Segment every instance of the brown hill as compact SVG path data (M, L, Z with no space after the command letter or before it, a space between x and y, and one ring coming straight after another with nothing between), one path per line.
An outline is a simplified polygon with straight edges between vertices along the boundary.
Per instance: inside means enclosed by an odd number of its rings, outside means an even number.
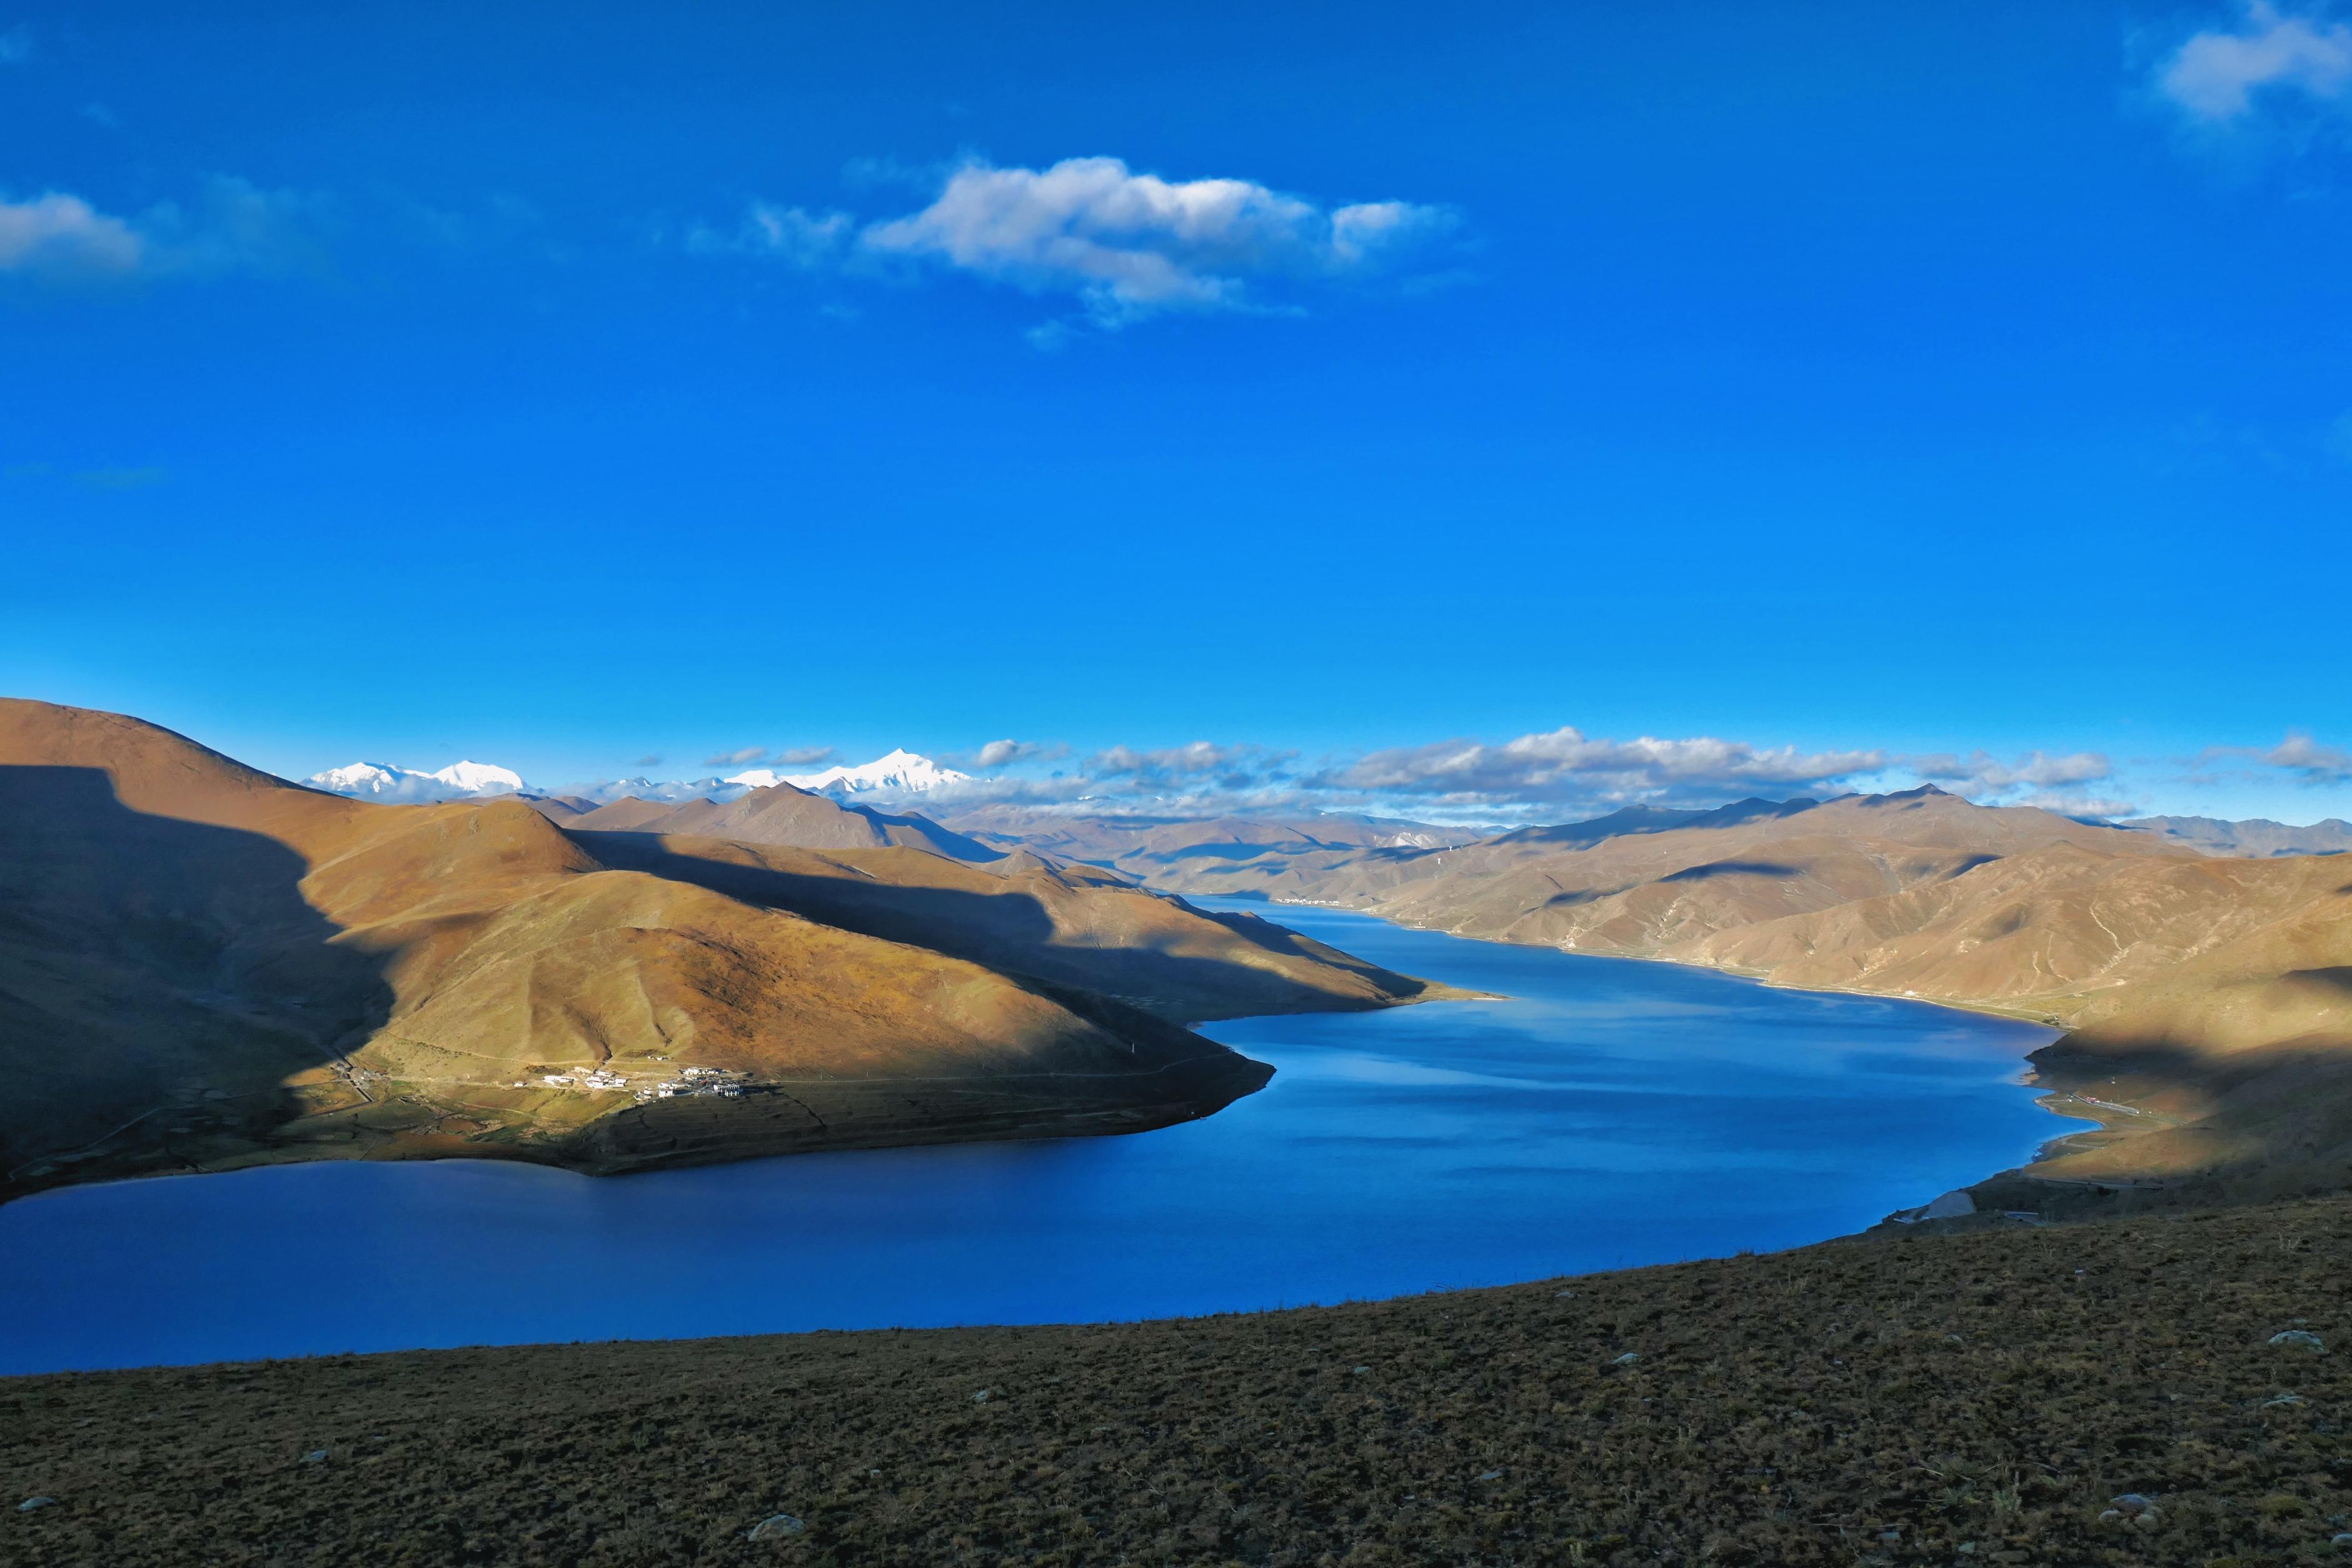
M752 791L730 802L698 800L672 805L627 797L566 821L564 826L583 831L627 831L719 838L819 849L849 849L897 846L927 850L956 859L977 862L998 859L1003 852L945 828L919 815L892 815L860 805L845 805L827 796L781 784Z
M1000 850L1016 847L1118 869L1124 874L1177 890L1210 892L1256 891L1297 863L1319 868L1366 853L1417 854L1428 848L1470 842L1481 837L1476 831L1408 821L1336 815L1293 818L1258 818L1233 816L1207 819L1084 815L997 804L944 813L952 826Z
M1165 1020L1254 1009L1279 974L1293 1005L1370 1005L1410 997L1416 983L1298 946L1287 932L1205 921L1136 972L1118 950L1118 920L1094 919L1086 942L1024 979L960 956L1004 945L953 929L967 907L947 898L896 912L887 938L730 896L709 881L609 866L522 801L380 806L291 785L139 720L28 701L0 700L0 1194L99 1175L331 1156L478 1153L609 1170L803 1148L1138 1128L1205 1113L1264 1082L1265 1069ZM1158 903L1130 890L1070 889L1070 912L1090 897ZM888 849L926 869L967 870L933 855ZM664 1098L690 1064L705 1076Z
M1381 1006L1399 999L1446 994L1446 989L1402 977L1254 916L1208 913L1174 896L1151 892L1103 869L1015 853L977 868L905 847L820 851L703 837L611 833L588 841L603 861L707 887L749 904L793 912L835 927L895 942L917 941L1007 974L1096 991L1180 1022L1229 1016Z
M1315 850L1273 867L1172 862L1156 880L1193 891L1248 890L1348 907L1463 935L1727 968L1786 985L1911 996L2034 1016L2075 1031L2035 1058L2042 1080L2110 1131L2069 1143L2033 1172L2051 1180L2158 1180L2188 1192L2256 1195L2352 1183L2352 872L2341 858L2218 858L2143 830L2089 825L2032 808L1982 807L1930 787L1896 795L1780 803L1748 801L1706 813L1636 808L1588 823L1523 830L1447 849Z

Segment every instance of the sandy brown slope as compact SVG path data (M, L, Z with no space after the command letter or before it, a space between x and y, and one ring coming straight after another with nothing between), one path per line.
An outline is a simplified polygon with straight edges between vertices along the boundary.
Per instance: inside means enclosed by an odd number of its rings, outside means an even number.
M883 937L734 898L698 880L607 866L523 802L381 806L290 785L136 719L32 702L0 700L0 1194L133 1170L209 1168L268 1159L410 1153L488 1153L604 1169L810 1147L1124 1129L1204 1113L1265 1081L1265 1068L1086 984L1127 981L1108 921L1055 973L1016 978L925 942L919 921ZM1234 971L1239 1011L1265 987L1265 966L1193 950L1173 997L1143 997L1169 1014L1202 1012L1221 973ZM1302 997L1326 966L1324 994L1342 1005L1367 1001L1365 966L1299 951L1279 956ZM691 1064L744 1076L740 1097L636 1098ZM616 1073L622 1087L591 1089L577 1079L591 1068ZM934 903L925 916L944 929L958 910Z
M9 1379L0 1395L0 1556L26 1564L488 1563L645 1568L656 1564L1249 1564L1255 1568L1607 1565L2284 1568L2345 1562L2332 1538L2352 1528L2352 1362L2342 1283L2352 1266L2352 1203L2336 1199L2215 1214L1844 1245L1338 1308L1156 1322L472 1350ZM748 1533L780 1512L802 1528L756 1542ZM2270 1341L2295 1328L2320 1337L2325 1354ZM2111 1500L2136 1492L2155 1505L2133 1520Z
M2072 1142L2033 1174L2072 1181L2159 1180L2186 1194L2256 1196L2352 1184L2352 869L2337 857L2215 858L2142 831L2088 825L2032 809L1982 807L1931 788L1891 795L1738 805L1703 814L1639 808L1586 824L1526 830L1446 850L1297 857L1269 883L1276 896L1334 903L1465 935L1729 968L1791 986L1858 990L1996 1008L2065 1025L2075 1032L2036 1058L2042 1081L2109 1126L2107 1134Z
M845 805L827 796L780 783L727 802L702 800L667 805L628 797L564 822L564 826L584 831L629 831L710 837L822 849L845 849L901 846L973 862L992 861L1004 852L950 831L919 815L888 814L861 805Z
M1171 1020L1187 1022L1237 1015L1371 1007L1457 993L1380 968L1255 916L1212 914L1090 866L1053 863L1020 851L976 867L904 847L831 852L686 836L609 833L583 840L604 861L713 889L750 904L790 910L838 928L898 942L919 941L1003 973L1101 993Z
M942 818L961 832L997 848L1024 847L1067 859L1105 866L1171 890L1217 892L1262 890L1296 863L1322 869L1340 859L1367 853L1417 852L1430 847L1470 842L1481 836L1474 831L1414 822L1335 815L1291 818L1228 816L1209 819L1082 815L1062 810L993 804L944 811Z

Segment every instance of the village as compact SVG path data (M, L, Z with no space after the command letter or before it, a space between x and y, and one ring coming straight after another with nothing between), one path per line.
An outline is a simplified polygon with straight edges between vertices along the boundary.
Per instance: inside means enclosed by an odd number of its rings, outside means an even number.
M649 1084L640 1083L634 1088L635 1099L640 1103L682 1097L735 1099L742 1096L748 1075L730 1069L688 1065L677 1069L677 1076ZM544 1073L539 1078L541 1086L556 1089L577 1089L599 1091L631 1091L632 1079L608 1067L576 1072ZM516 1080L514 1088L530 1088L528 1080Z

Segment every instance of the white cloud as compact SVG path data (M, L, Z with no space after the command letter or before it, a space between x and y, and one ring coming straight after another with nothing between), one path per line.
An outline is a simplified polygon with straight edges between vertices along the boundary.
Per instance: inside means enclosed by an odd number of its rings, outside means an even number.
M2195 120L2217 123L2236 120L2252 109L2256 90L2267 88L2296 89L2318 100L2336 100L2352 85L2352 26L2284 11L2263 0L2248 0L2236 30L2205 30L2189 38L2163 65L2157 77L2158 89Z
M1065 754L1066 748L1060 746L1003 739L984 743L970 759L970 765L984 770L992 770L1022 762Z
M1118 744L1088 759L1087 771L1099 777L1208 773L1233 768L1247 755L1249 748L1220 745L1204 741L1197 741L1179 747L1144 751Z
M34 37L30 26L20 25L0 32L0 65L14 65L23 63L31 58L34 51Z
M20 202L0 198L0 270L68 282L178 275L212 275L238 270L283 271L313 263L322 255L313 236L315 202L292 193L267 191L233 176L208 179L193 204L159 203L130 219L104 213L79 196L53 191Z
M1093 324L1108 329L1166 311L1273 309L1268 289L1370 279L1395 268L1458 226L1444 208L1394 200L1327 206L1239 178L1174 181L1133 171L1119 158L1087 156L1036 169L967 162L947 172L932 202L917 212L857 226L848 214L755 202L731 236L699 227L688 236L692 250L761 255L805 269L869 268L891 261L944 268L1034 294L1074 298ZM1039 343L1049 348L1067 333L1065 328Z
M146 239L121 219L99 212L80 197L52 192L17 203L0 199L0 272L19 272L61 278L122 276L136 272L147 252Z
M2016 799L1994 804L2030 806L2072 817L2110 819L2129 817L2139 814L2142 808L2137 802L2118 796L2062 792L2038 792Z
M2321 744L2306 732L2291 732L2275 747L2207 747L2189 765L2201 768L2224 760L2246 763L2286 772L2305 786L2333 786L2352 784L2352 751Z
M1260 279L1327 279L1370 273L1453 226L1452 216L1438 208L1392 201L1328 208L1246 180L1212 179L1174 182L1133 171L1117 157L1069 158L1043 170L969 163L953 172L937 199L919 212L866 227L860 240L869 250L929 260L1032 292L1075 295L1098 324L1116 325L1162 310L1241 308L1250 302L1250 285Z
M1959 793L1972 796L1998 795L2024 788L2046 791L2109 780L2115 773L2111 761L2102 753L2084 752L2053 758L2037 750L2004 765L1981 749L1963 759L1948 752L1907 758L1903 764L1917 777L1942 784L1956 784Z
M1851 776L1884 769L1892 759L1881 750L1803 752L1790 745L1769 750L1707 737L1679 739L1641 738L1627 742L1591 739L1571 726L1555 731L1525 735L1500 745L1462 741L1378 752L1307 782L1321 787L1433 797L1463 805L1510 805L1693 798L1762 789L1815 791L1832 788Z
M763 746L750 746L704 757L702 765L707 768L740 766L764 760L768 749Z

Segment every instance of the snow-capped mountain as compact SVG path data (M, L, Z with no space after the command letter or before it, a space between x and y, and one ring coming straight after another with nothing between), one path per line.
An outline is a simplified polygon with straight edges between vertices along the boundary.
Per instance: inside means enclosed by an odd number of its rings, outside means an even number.
M552 795L607 803L628 797L668 804L704 799L725 803L755 790L782 784L838 797L919 795L969 780L969 774L942 767L928 758L901 749L858 767L837 766L816 773L788 775L769 768L751 769L724 777L707 777L686 781L658 781L637 776L537 789L509 769L465 760L431 773L363 762L322 771L305 781L315 788L360 798L400 805L483 798L509 794Z
M303 781L316 788L358 798L394 804L412 804L473 798L529 792L528 784L513 771L495 765L462 761L431 773L363 762L325 770Z
M753 787L714 776L688 781L655 781L641 775L616 779L561 785L546 792L556 796L584 798L603 805L630 797L657 803L682 803L700 798L726 802L738 797Z
M461 760L429 775L454 791L468 795L485 795L524 792L528 786L519 774L506 768Z
M803 789L841 796L875 793L898 795L919 794L970 780L970 774L941 767L929 758L899 749L870 763L856 767L837 766L817 773L788 776L782 780Z

